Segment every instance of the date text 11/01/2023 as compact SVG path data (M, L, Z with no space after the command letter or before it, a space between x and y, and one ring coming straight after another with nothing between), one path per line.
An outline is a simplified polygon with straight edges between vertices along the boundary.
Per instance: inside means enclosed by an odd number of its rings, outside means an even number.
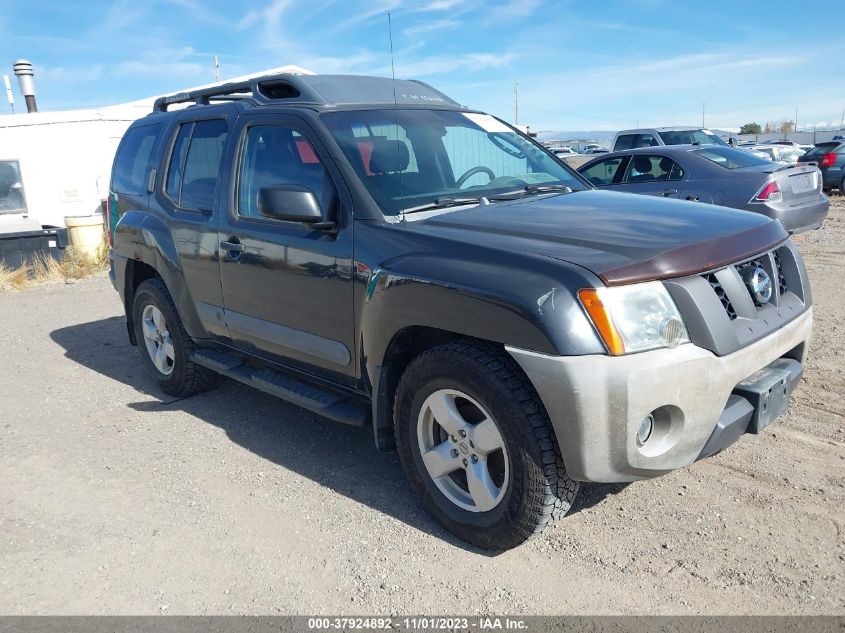
M474 618L460 617L406 617L402 618L382 617L341 617L333 618L329 617L308 619L308 629L313 631L330 630L386 630L393 629L416 630L446 630L450 631L481 630L523 630L527 629L527 623L523 620L504 617L479 617Z

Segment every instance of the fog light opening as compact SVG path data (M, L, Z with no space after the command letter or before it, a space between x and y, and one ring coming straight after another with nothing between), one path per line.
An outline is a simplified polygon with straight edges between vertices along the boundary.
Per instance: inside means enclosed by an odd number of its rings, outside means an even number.
M654 416L650 414L643 419L637 432L637 442L640 447L648 441L652 434L654 426Z

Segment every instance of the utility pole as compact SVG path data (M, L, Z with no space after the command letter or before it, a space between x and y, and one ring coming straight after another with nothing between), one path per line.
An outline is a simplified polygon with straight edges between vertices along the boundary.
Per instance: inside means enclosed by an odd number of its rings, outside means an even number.
M705 107L706 101L702 101L702 128L706 127L705 122Z
M514 89L515 97L515 115L514 124L518 126L519 116L519 80L517 79L515 83L515 91Z
M845 110L843 110L840 128L840 130L845 129Z
M217 55L214 56L215 76L215 80L219 82L221 78L220 73L220 65L219 60Z
M793 130L796 134L798 131L798 108L796 105L795 112L795 119L794 123Z

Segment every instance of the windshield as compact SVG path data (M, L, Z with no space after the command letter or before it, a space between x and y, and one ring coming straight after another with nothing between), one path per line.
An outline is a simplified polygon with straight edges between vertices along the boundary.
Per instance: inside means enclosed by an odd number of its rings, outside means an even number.
M403 211L477 203L482 199L517 191L525 195L587 189L588 185L539 145L527 139L490 115L446 110L381 110L333 112L322 115L323 121L370 193L379 204L386 215L396 215Z
M703 129L697 129L695 130L686 130L664 131L660 132L660 135L666 145L694 144L707 145L716 145L729 147L729 144L709 130Z
M733 169L763 165L772 165L769 160L755 156L749 152L728 147L710 147L706 148L693 150L694 153L724 168L732 170Z

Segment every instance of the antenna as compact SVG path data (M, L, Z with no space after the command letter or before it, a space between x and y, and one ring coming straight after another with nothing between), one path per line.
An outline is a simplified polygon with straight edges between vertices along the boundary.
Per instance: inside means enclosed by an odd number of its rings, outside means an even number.
M214 56L215 76L215 80L219 82L221 78L220 71L220 66L219 59L217 55Z
M517 79L515 83L515 91L514 89L515 97L515 115L514 124L518 126L519 116L519 80Z
M14 99L9 77L8 75L4 74L3 78L5 86L7 98L11 108L13 114L15 113L14 104Z
M394 107L394 113L396 129L397 141L399 141L398 106L396 91L396 84L395 73L391 15L388 11L389 42L390 44L391 66ZM399 179L400 198L401 210L400 221L405 223L404 193L403 188L402 171L397 169ZM397 144L397 168L400 166L400 151Z

